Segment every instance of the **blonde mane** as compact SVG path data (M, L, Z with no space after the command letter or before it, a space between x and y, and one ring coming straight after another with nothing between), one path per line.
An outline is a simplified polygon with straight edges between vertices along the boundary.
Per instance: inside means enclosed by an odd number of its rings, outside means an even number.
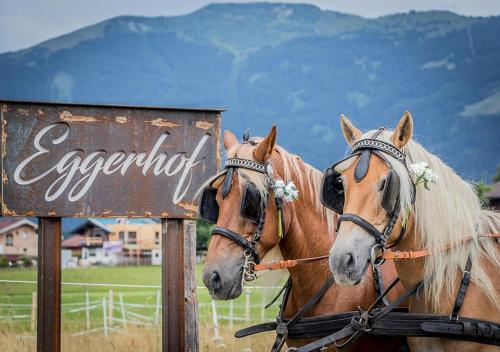
M438 308L440 299L456 296L456 275L464 269L469 254L472 260L471 279L482 289L494 304L500 305L498 288L494 287L488 274L481 264L481 260L489 260L496 266L500 266L500 255L496 241L479 237L482 235L500 232L500 214L492 211L482 210L480 201L471 184L463 180L448 166L436 156L425 150L423 146L411 140L402 150L406 153L407 165L422 161L427 162L429 166L439 177L439 181L429 185L430 190L425 189L422 185L416 186L416 195L415 202L412 206L412 195L413 189L411 177L405 167L394 159L388 156L390 163L401 179L400 193L401 213L406 209L410 209L414 220L415 232L419 237L421 245L433 253L425 259L424 278L426 297L431 303L434 310ZM447 245L454 244L471 235L473 239L465 245L455 246L452 250L446 251L440 250ZM384 130L378 138L390 143L392 132ZM369 138L374 132L370 131L361 138Z

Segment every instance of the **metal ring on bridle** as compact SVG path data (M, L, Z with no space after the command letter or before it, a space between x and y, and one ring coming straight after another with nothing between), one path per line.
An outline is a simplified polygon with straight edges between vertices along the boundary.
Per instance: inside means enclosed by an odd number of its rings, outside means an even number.
M371 248L370 255L370 260L373 266L376 267L382 265L385 261L386 260L381 257L382 256L385 250L385 248L383 244L376 244Z

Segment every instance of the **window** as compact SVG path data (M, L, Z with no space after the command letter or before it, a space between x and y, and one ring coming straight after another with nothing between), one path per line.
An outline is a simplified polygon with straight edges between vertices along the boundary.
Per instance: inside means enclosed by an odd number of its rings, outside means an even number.
M9 232L6 236L6 246L13 246L13 235L10 233Z
M155 232L155 244L159 245L160 243L160 239L159 232Z
M23 248L23 252L26 253L27 253L27 248Z
M123 241L124 243L125 239L125 233L124 231L120 231L119 234L119 240Z
M134 232L128 232L128 239L127 243L130 244L137 244L137 234L134 230Z

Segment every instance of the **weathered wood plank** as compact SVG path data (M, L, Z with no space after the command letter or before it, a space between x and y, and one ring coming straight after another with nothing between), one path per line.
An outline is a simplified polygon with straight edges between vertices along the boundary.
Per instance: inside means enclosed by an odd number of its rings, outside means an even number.
M39 218L39 225L38 254L38 272L37 337L37 352L60 352L61 348L61 240L61 218Z
M196 264L196 222L185 220L184 224L184 282L185 320L184 324L185 328L185 352L198 352L199 348L198 341L199 330L198 329L198 305L196 289L196 278L195 274Z

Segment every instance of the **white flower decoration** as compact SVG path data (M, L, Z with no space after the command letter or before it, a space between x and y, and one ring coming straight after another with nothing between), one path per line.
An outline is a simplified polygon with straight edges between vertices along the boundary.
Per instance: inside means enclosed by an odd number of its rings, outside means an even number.
M298 199L299 193L294 183L291 181L286 184L285 183L282 179L278 179L274 181L273 189L275 197L283 199L286 202L292 202L297 199Z
M428 163L424 162L420 162L409 165L409 169L410 173L414 174L416 178L415 182L415 186L423 182L425 188L429 190L428 184L429 182L433 183L437 183L439 180L439 176L429 167Z

